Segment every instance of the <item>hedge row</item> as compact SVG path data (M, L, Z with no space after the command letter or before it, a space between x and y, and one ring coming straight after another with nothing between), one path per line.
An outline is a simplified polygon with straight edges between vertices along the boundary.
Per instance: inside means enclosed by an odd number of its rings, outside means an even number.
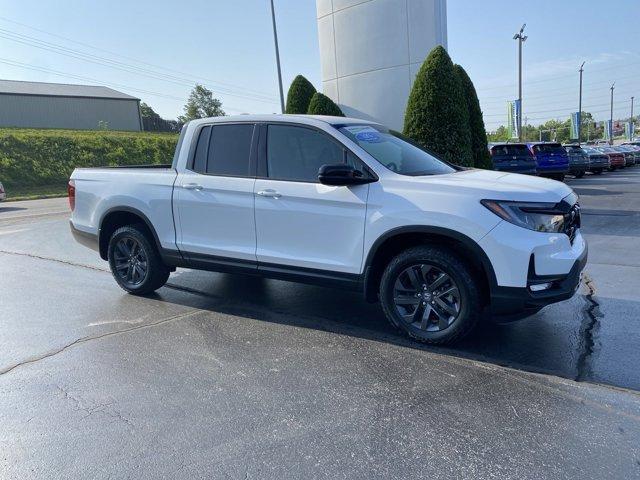
M0 129L0 181L10 188L50 185L66 185L71 172L77 167L91 167L146 164L171 163L178 136L173 134L134 132L88 131Z

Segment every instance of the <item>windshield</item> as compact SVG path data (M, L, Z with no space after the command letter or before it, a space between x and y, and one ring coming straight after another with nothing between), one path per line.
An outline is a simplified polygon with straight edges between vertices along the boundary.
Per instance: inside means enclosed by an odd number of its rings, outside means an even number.
M456 170L437 158L432 154L397 132L385 128L377 125L347 125L345 126L335 126L339 131L363 149L389 170L404 175L412 176L446 174L455 172Z

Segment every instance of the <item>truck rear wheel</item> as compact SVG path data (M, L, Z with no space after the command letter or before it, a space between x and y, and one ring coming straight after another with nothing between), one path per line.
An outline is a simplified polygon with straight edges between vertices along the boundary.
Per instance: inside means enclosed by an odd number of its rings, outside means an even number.
M434 246L421 246L411 248L396 256L387 266L382 276L380 288L380 298L383 311L390 323L418 341L431 344L453 343L468 334L479 320L483 306L479 285L468 265L452 252L446 248Z
M162 287L168 280L170 271L162 261L155 247L147 237L144 228L138 225L129 225L117 229L111 237L108 248L108 260L112 274L121 288L130 293L137 295L142 295L150 293Z

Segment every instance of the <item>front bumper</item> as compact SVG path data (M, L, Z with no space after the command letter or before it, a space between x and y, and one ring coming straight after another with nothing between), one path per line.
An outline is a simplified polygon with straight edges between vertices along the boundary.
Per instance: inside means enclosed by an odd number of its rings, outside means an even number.
M538 276L535 272L533 256L531 257L527 287L503 287L497 286L491 289L491 313L500 320L504 321L521 319L536 313L545 306L569 299L574 295L579 286L582 272L586 265L588 257L588 249L585 244L584 250L574 263L568 274L564 275ZM551 284L551 288L540 291L532 291L531 287L542 283Z

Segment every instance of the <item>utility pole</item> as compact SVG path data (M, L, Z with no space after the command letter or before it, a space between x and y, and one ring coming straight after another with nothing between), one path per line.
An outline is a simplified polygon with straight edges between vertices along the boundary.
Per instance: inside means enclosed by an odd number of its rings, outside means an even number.
M276 24L274 5L274 1L271 0L271 9L275 49L277 68L279 87L281 110L282 113L285 113L285 107L282 81L280 61L278 42Z
M522 141L523 137L522 133L522 115L523 111L522 98L522 44L528 37L522 34L526 26L525 22L518 33L514 35L513 39L518 40L519 64L519 90L518 97L520 109L520 113L518 117L518 123L519 141Z
M580 144L581 140L582 118L581 116L582 112L582 88L583 72L583 68L585 63L584 60L580 67L579 74L579 93L578 126L578 144Z
M614 95L615 81L610 88L611 92L611 99L610 114L610 118L611 126L609 144L613 146L613 103Z

